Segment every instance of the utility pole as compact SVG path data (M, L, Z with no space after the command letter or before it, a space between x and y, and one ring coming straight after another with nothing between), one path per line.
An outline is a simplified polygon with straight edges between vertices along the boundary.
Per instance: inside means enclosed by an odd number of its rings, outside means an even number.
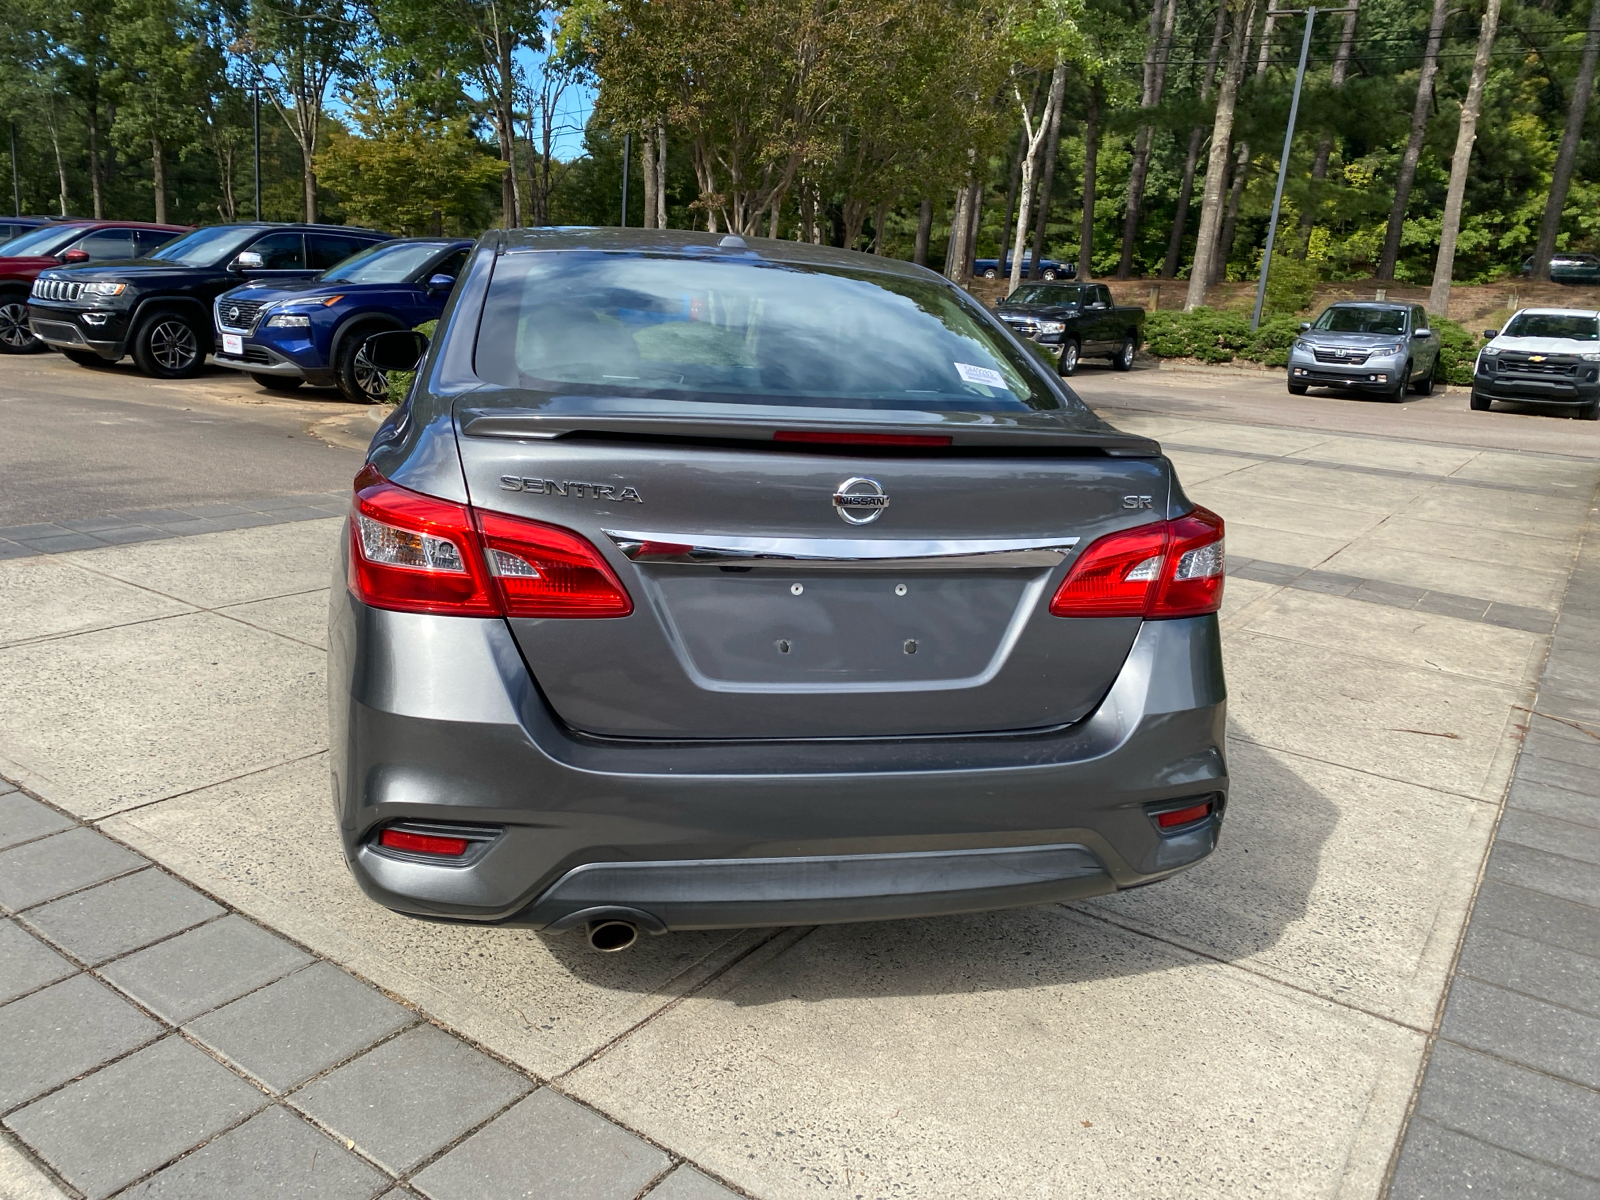
M261 221L261 156L260 133L260 107L259 84L252 84L253 112L253 157L254 220Z
M621 206L621 227L627 227L628 205L629 170L631 158L631 133L625 133L624 140L624 151L622 169Z
M1285 137L1258 284L1251 324L1252 331L1258 328L1262 312L1291 150L1315 17L1318 13L1339 14L1350 12L1354 9L1321 9L1311 6L1305 12L1306 22ZM1268 16L1293 14L1296 10L1268 8Z
M14 119L10 123L10 147L14 200L14 212L16 216L21 216L20 196L20 187L18 171L16 133L16 123Z

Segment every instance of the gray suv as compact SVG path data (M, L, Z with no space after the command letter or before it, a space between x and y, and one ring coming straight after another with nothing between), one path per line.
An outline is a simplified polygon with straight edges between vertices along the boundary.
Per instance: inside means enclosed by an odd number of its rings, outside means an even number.
M1212 851L1225 810L1224 687L1217 619L1224 573L1222 520L1188 500L1157 443L1110 428L984 307L932 272L892 260L798 243L666 231L530 229L486 234L461 277L431 346L410 330L376 335L366 347L380 367L419 371L409 396L378 432L356 482L331 609L330 708L334 794L345 855L361 887L380 904L423 917L585 930L597 949L619 950L644 931L868 920L1052 903L1155 882Z
M1408 388L1420 395L1431 394L1437 371L1439 345L1421 306L1379 302L1347 302L1331 305L1313 322L1301 324L1301 333L1292 346L1288 365L1287 388L1291 394L1302 395L1312 385L1378 393L1381 398L1396 402L1403 400Z

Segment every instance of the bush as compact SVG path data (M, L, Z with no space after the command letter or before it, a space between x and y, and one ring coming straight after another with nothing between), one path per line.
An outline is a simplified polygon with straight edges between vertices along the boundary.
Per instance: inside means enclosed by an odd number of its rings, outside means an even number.
M1190 312L1160 311L1149 313L1146 319L1147 351L1154 356L1168 358L1193 358L1210 363L1225 363L1237 358L1270 366L1286 366L1290 346L1298 332L1299 318L1292 316L1275 316L1264 320L1258 330L1250 331L1248 316L1241 312L1219 310L1201 307Z
M1480 339L1458 323L1442 317L1430 317L1430 326L1439 342L1440 351L1436 378L1449 384L1470 386L1473 378L1473 368Z

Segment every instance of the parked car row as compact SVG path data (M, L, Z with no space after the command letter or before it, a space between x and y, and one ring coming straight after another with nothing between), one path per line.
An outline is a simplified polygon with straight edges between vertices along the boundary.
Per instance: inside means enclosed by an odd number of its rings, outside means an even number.
M302 385L335 386L351 401L375 401L386 395L385 374L363 358L362 345L373 332L411 328L439 316L473 242L460 237L396 238L382 231L346 226L254 222L197 228L139 222L63 220L35 226L0 246L0 351L19 354L52 347L83 366L99 366L131 355L142 373L158 378L185 378L199 373L208 361L247 373L263 387L286 392Z

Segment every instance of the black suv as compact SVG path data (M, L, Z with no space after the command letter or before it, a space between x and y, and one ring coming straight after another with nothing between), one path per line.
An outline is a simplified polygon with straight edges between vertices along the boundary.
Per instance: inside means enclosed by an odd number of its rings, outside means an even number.
M142 372L158 378L180 378L198 374L215 345L211 304L217 296L247 280L291 280L308 278L358 252L391 239L392 235L362 228L307 224L252 223L204 227L162 247L145 258L94 266L49 269L38 275L29 298L29 320L35 336L82 365L116 362L130 352Z

